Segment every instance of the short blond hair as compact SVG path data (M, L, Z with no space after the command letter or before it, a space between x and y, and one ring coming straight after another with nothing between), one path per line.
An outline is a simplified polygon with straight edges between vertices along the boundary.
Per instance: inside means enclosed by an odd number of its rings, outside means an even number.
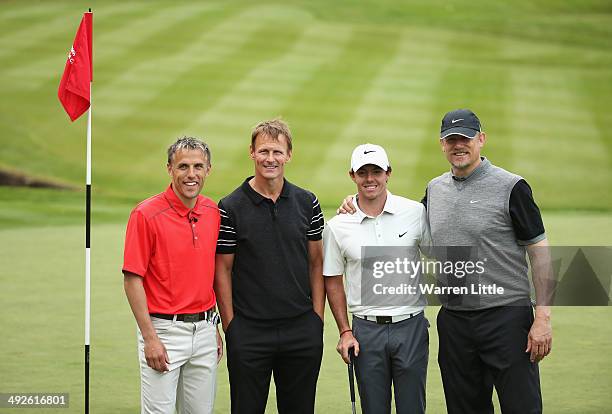
M278 118L270 120L261 122L256 125L252 131L251 138L251 146L253 149L255 144L256 138L260 135L267 136L275 140L278 140L279 135L284 135L287 141L288 149L290 152L292 149L292 138L290 130L288 124L282 120Z

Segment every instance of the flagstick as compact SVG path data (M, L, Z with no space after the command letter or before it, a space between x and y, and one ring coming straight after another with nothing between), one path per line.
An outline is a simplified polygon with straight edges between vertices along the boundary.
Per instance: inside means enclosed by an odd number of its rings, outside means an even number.
M86 158L86 235L85 248L85 304L85 414L89 414L89 379L90 357L90 246L91 202L91 129L92 107L91 94L92 82L90 82L90 104L88 112L87 131Z

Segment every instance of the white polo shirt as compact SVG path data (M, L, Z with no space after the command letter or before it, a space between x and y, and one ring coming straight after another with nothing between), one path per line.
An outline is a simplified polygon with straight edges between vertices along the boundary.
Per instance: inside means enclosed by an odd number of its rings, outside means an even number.
M368 216L360 210L354 196L353 203L357 210L355 214L339 214L332 218L326 225L323 233L324 253L324 260L323 271L324 276L333 276L344 275L348 309L352 314L374 316L395 316L415 313L423 310L424 306L366 306L361 304L361 255L363 246L431 246L431 237L425 209L421 203L402 197L387 192L387 199L382 213L375 217Z

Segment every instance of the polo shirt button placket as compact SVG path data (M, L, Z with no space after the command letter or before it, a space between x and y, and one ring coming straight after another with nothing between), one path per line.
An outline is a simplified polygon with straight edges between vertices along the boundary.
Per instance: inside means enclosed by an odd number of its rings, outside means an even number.
M191 223L191 228L192 232L193 242L194 247L198 248L199 246L198 239L198 235L196 229L196 223L191 221L191 219L189 220Z

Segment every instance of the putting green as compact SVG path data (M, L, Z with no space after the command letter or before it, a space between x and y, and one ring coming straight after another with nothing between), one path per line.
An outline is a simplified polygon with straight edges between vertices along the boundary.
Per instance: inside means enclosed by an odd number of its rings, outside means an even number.
M17 228L0 231L0 241L3 247L0 259L1 277L0 301L8 311L2 321L3 336L2 343L3 357L0 361L3 392L25 391L70 392L70 412L80 412L83 401L83 277L84 257L82 253L84 230L77 226L51 226L44 228ZM136 412L139 404L139 381L136 348L135 324L123 292L121 271L124 223L94 226L92 241L92 340L91 403L93 412ZM542 386L546 410L555 413L602 413L610 406L609 373L612 368L612 357L606 352L612 332L612 307L558 308L553 312L554 352L541 365ZM317 413L333 412L348 406L346 367L336 354L337 330L329 308L326 316L325 348L317 395ZM544 216L550 237L559 244L565 244L574 237L567 229L581 228L587 234L595 234L609 225L609 217L600 215L582 216L553 214ZM430 361L427 386L427 402L430 413L441 413L444 409L442 386L436 361L437 345L435 318L437 308L427 308L427 315L433 325L430 331ZM216 413L228 413L229 390L224 359L219 370ZM589 244L603 243L605 239L592 237ZM273 408L273 392L270 403Z
M216 200L230 191L253 169L247 157L250 129L259 120L281 116L290 123L294 136L294 157L286 172L289 179L317 193L328 219L342 197L355 190L346 173L352 147L369 140L387 148L394 170L390 188L395 193L419 200L428 180L448 169L436 141L442 113L458 107L469 107L478 113L489 136L484 152L493 162L527 178L543 211L549 239L557 245L612 244L612 192L606 190L612 180L612 140L609 135L612 101L612 9L603 1L498 1L476 0L401 2L391 0L250 2L92 1L94 20L93 212L92 263L92 412L137 412L139 391L134 322L123 294L120 270L124 224L134 203L162 190L168 181L164 168L164 148L181 134L204 136L213 150L213 171L204 191ZM82 412L83 394L83 192L0 187L0 301L4 306L0 391L71 392L71 412ZM0 5L0 169L81 188L85 173L85 117L70 125L56 97L58 82L83 9L75 1L23 2L11 0ZM556 308L554 312L554 352L541 366L546 412L602 414L612 406L609 375L612 365L609 349L612 315L609 308ZM337 335L332 316L326 318L326 345L317 398L317 413L349 411L346 369L334 351ZM428 411L436 414L445 411L436 358L436 332L431 329ZM224 362L220 368L216 412L228 413L229 393ZM429 308L426 315L434 322L436 309Z

